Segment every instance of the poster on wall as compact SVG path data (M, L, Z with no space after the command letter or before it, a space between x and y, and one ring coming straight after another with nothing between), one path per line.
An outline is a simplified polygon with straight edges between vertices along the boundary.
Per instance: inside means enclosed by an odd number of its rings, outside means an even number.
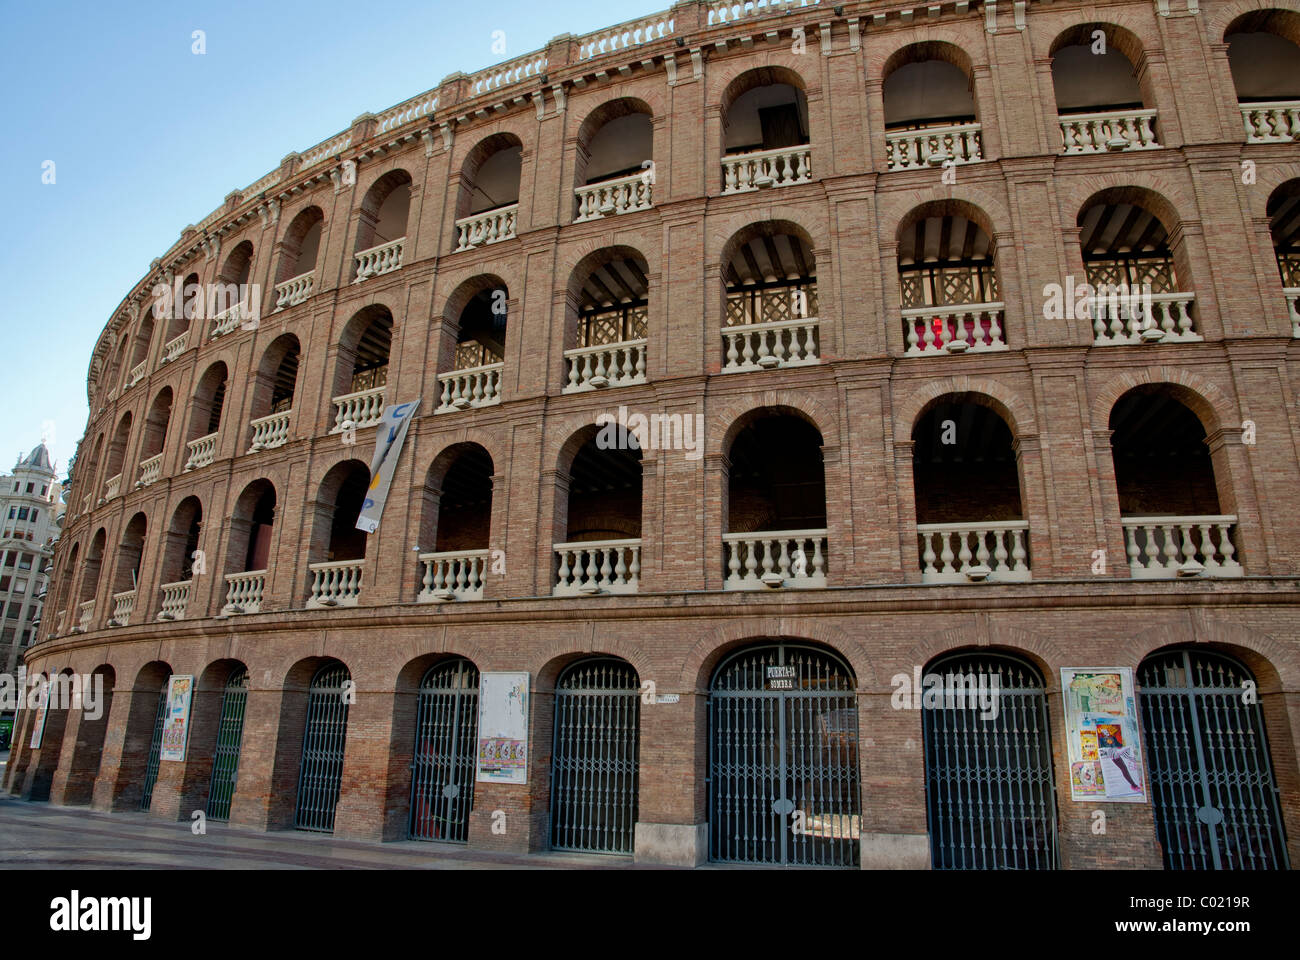
M476 782L523 784L527 782L527 729L529 685L529 674L525 672L482 672L480 683Z
M188 725L193 689L194 676L172 675L169 680L168 691L166 699L160 759L168 761L184 761L186 756Z
M1144 802L1148 799L1142 745L1139 734L1132 669L1125 667L1061 668L1061 673L1072 799L1091 802Z

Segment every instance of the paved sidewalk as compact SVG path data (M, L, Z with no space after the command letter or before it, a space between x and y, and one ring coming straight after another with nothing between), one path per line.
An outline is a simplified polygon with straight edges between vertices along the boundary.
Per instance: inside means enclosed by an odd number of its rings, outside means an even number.
M0 869L168 869L496 869L628 869L634 866L627 858L544 853L526 855L473 852L459 845L413 841L385 843L337 839L329 836L298 831L261 832L208 821L206 835L193 835L190 822L166 823L139 813L101 813L85 807L64 807L0 797Z

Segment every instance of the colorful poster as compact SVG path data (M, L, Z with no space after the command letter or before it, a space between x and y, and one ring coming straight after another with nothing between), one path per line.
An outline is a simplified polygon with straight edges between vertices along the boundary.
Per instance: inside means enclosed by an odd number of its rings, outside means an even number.
M527 783L527 767L529 674L525 672L482 672L480 683L476 781L519 784Z
M168 761L184 761L186 756L188 725L193 689L194 676L172 675L169 680L168 691L164 707L165 711L160 759Z
M1098 668L1062 668L1061 673L1072 798L1076 801L1146 802L1147 794L1132 672L1130 668L1102 667Z

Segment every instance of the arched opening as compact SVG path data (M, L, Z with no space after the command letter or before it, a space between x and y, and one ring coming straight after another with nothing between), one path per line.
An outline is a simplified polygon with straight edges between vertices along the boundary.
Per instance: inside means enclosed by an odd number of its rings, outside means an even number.
M654 181L653 158L653 122L650 108L644 102L630 98L621 98L598 107L584 121L579 130L576 157L575 223L651 208Z
M935 401L918 419L913 428L913 478L923 583L961 583L969 581L1026 581L1030 579L1029 528L1023 516L1018 458L1011 426L980 396L952 394Z
M78 597L76 628L77 632L85 632L93 628L96 600L106 544L106 530L101 527L94 535L86 552L86 559L82 569Z
M75 675L71 669L66 668L57 675L50 678L44 689L34 722L35 726L27 745L29 749L21 787L21 796L28 801L48 801L54 776L62 753ZM13 783L18 786L16 778Z
M65 635L76 627L77 619L75 609L71 619L69 619L69 600L75 597L72 591L73 581L79 568L80 543L74 543L54 582L57 584L57 601L55 605L56 617L53 627L49 632L49 636Z
M142 469L145 462L163 453L173 405L173 396L171 387L166 387L157 394L143 423L143 434L141 446L141 455Z
M231 518L227 541L226 570L225 574L226 594L224 613L256 613L261 611L267 577L271 561L271 549L276 503L276 490L269 480L259 479L246 486L237 501Z
M150 299L143 304L141 320L133 341L130 363L131 367L128 373L128 386L133 385L145 376L144 365L148 358L155 326L154 314L155 310L154 300Z
M114 692L115 672L111 666L101 665L92 672L90 682L95 695L94 702L84 697L76 735L67 746L72 752L68 766L68 775L64 788L62 803L67 806L81 806L91 804L95 780L99 773L103 751L104 738L109 723Z
M897 230L900 303L907 356L1006 350L1004 315L991 226L981 210L960 202L936 202L920 206L909 213Z
M1055 783L1045 681L1036 667L1021 657L995 652L962 652L943 655L925 666L924 689L912 691L913 702L920 701L925 752L927 819L933 869L1055 869L1059 867Z
M290 416L293 405L300 359L300 345L297 337L292 334L284 334L275 339L266 350L254 374L251 409L253 417L250 423L252 435L249 453L277 448L289 441Z
M294 825L296 829L316 832L333 833L335 813L341 789L349 708L347 692L351 676L346 666L337 661L327 661L314 675L308 693L302 755L300 763Z
M709 860L716 862L811 866L856 867L860 861L859 724L853 671L837 653L805 643L780 641L742 647L724 658L713 673L708 694L708 798Z
M510 239L516 235L522 164L522 142L512 134L500 133L484 139L469 152L462 166L457 204L457 252Z
M722 193L729 194L811 181L811 163L808 109L802 78L783 67L764 67L748 71L732 81L722 98L721 109L724 156L722 163Z
M477 756L479 671L471 661L462 657L452 657L435 664L426 671L419 685L414 730L414 750L411 762L411 789L408 837L417 840L437 840L464 843L468 840L470 810L473 806Z
M147 533L147 519L143 513L136 513L125 529L118 549L112 592L109 626L126 626L131 621L136 601L143 551Z
M199 544L203 514L201 503L195 496L183 499L172 515L172 519L165 533L162 553L163 561L161 572L161 607L158 620L171 620L184 619L187 611L195 568L201 563L206 567L206 557L199 553Z
M1081 210L1077 219L1081 252L1091 299L1086 315L1092 319L1095 346L1160 342L1200 341L1201 337L1195 330L1194 294L1181 291L1193 290L1185 246L1168 205L1159 197L1141 188L1112 188L1094 195ZM1170 237L1177 232L1176 244Z
M639 783L639 709L641 684L636 670L624 660L611 657L594 657L577 661L566 668L556 680L551 780L551 849L626 855L633 854Z
M371 478L368 466L356 460L346 460L334 466L322 480L315 503L311 505L313 522L309 552L310 594L307 607L356 605L360 597L362 571L367 549L367 534L355 527L366 497Z
M108 447L105 473L106 477L104 490L98 500L99 505L120 493L125 457L132 425L132 416L129 411L120 420Z
M565 358L566 371L563 392L570 393L645 382L648 304L647 262L636 251L624 246L599 251L584 259L570 277Z
M1079 24L1057 37L1051 48L1053 82L1065 155L1160 148L1156 113L1144 74L1145 54L1138 36L1111 23Z
M394 170L379 178L367 192L363 200L359 217L355 250L355 282L396 270L402 266L411 197L412 179L405 170Z
M820 432L800 415L772 407L753 412L736 432L728 448L726 527L723 538L725 586L729 590L787 587L826 587L828 566L825 476Z
M909 45L893 55L885 65L882 95L886 134L886 161L890 170L975 162L983 159L982 138L974 95L973 70L968 56L958 48L945 42L923 42Z
M346 325L338 347L334 385L335 422L330 432L339 433L351 427L362 428L375 425L382 419L393 330L393 316L387 307L375 304L362 309Z
M1225 32L1229 64L1249 143L1300 142L1300 13L1290 10L1265 9L1250 12L1235 19Z
M194 693L190 739L190 766L197 767L210 757L211 768L208 777L205 811L207 818L216 821L228 821L236 789L249 684L249 671L242 662L235 660L221 660L210 665L201 676Z
M243 308L239 316L244 316L255 307L251 297L249 283L253 264L254 248L250 241L244 240L235 246L226 259L217 277L217 282L208 290L207 305L207 316L217 319L233 308ZM215 328L211 336L219 336L219 331Z
M200 379L193 399L187 446L188 455L184 470L188 471L211 464L214 460L228 384L228 371L224 362L217 362L209 367Z
M1138 669L1138 685L1156 831L1166 869L1290 869L1286 838L1263 711L1256 699L1243 696L1243 690L1257 688L1253 671L1235 658L1219 651L1181 647L1159 650L1144 659Z
M124 332L114 353L114 357L107 376L104 380L105 384L116 390L119 386L124 389L133 383L124 381L124 369L130 341L129 333Z
M323 228L323 213L318 207L312 206L299 212L294 218L279 245L275 281L276 311L304 302L314 291L314 275L320 248Z
M1270 196L1267 207L1272 242L1290 318L1293 337L1300 337L1300 179L1293 179L1279 186Z
M121 798L128 804L134 799L140 811L149 812L159 769L164 725L167 713L167 689L172 670L167 662L153 661L142 668L129 694L128 716L121 758L119 762L117 789Z
M492 479L495 468L488 452L476 443L462 443L445 450L429 468L423 491L419 547L432 546L432 551L419 554L421 582L419 600L434 601L482 599L483 581L488 569L492 503Z
M508 314L509 290L501 279L493 275L483 275L462 283L450 299L444 311L438 342L439 398L435 412L442 413L499 403Z
M750 225L729 240L722 253L724 293L723 373L806 365L820 362L820 329L815 257L809 236L798 226L778 220Z
M642 491L641 445L637 437L623 426L611 422L599 427L588 427L571 437L562 454L555 528L564 541L554 544L557 570L553 595L562 596L607 593L636 593L639 582L641 541Z
M1236 517L1223 514L1214 460L1206 442L1206 431L1198 415L1182 400L1191 398L1169 384L1149 384L1126 392L1112 408L1109 423L1118 497L1131 575L1136 578L1167 578L1197 576L1241 576L1243 572L1233 540ZM1232 503L1231 489L1222 485L1227 503ZM1219 468L1226 472L1226 462Z

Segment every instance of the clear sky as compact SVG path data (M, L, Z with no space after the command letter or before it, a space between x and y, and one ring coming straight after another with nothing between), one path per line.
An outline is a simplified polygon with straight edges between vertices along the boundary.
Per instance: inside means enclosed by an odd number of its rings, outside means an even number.
M0 233L0 349L5 369L0 376L0 470L45 438L62 475L87 422L86 375L95 341L114 309L188 224L198 223L229 194L273 170L287 153L306 149L345 129L359 113L380 111L435 86L449 73L475 70L540 48L563 32L577 35L667 8L672 0L493 0L487 3L204 0L0 1L0 88L3 92L4 147L0 152L4 229ZM505 54L493 53L494 31L504 31ZM193 53L195 30L203 30L206 53ZM43 183L51 160L54 183Z

